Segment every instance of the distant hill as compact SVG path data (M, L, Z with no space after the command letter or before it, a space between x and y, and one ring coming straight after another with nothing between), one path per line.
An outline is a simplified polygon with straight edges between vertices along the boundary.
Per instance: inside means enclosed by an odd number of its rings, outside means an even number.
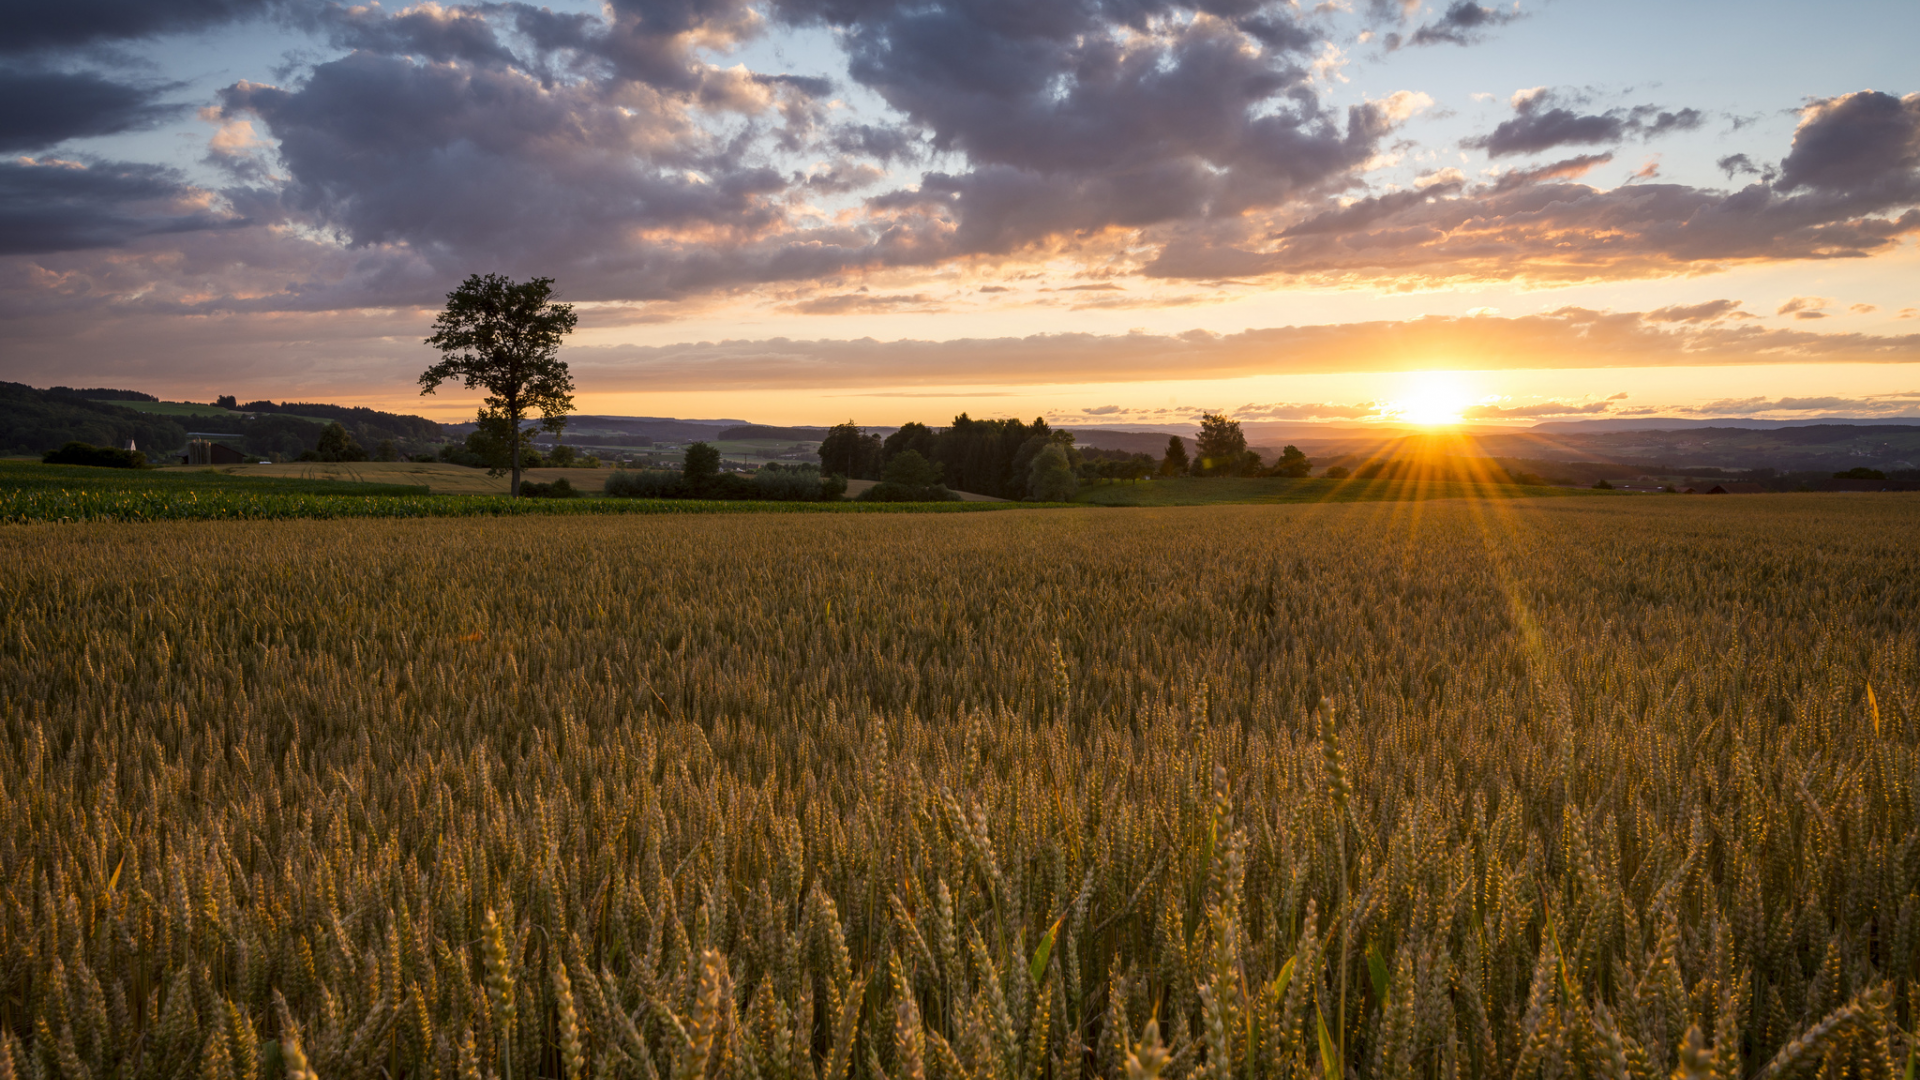
M363 430L376 439L388 438L421 441L437 440L442 436L441 424L416 415L391 413L362 407L337 406L329 404L288 402L277 404L269 400L260 400L237 406L240 412L275 414L330 420L340 423L351 431Z
M725 440L774 440L796 442L818 442L824 439L830 429L823 427L783 427L753 424L748 424L721 430L715 438Z
M1701 428L1731 428L1763 430L1824 425L1871 426L1899 426L1920 424L1920 416L1882 418L1819 418L1800 420L1762 420L1733 418L1683 419L1656 417L1625 419L1604 419L1540 422L1525 430L1536 432L1561 432L1674 431Z
M1146 453L1158 458L1165 454L1171 432L1160 431L1143 432L1106 429L1066 428L1074 435L1075 445L1081 447L1122 451L1129 453ZM1192 436L1187 436L1182 439L1188 450L1192 452L1193 444Z
M723 430L749 425L748 421L737 419L692 420L658 417L639 417L581 414L568 417L564 438L570 442L619 446L648 445L653 441L676 442L718 438ZM449 433L462 438L476 426L471 422L443 425Z

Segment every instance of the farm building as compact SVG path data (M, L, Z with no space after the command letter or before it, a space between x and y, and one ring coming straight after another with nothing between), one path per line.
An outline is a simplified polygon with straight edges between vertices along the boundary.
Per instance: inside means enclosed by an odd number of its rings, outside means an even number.
M189 433L189 440L185 450L179 458L182 465L219 465L240 464L252 459L239 450L215 440L221 438L229 438L239 441L239 436L226 436L203 433Z

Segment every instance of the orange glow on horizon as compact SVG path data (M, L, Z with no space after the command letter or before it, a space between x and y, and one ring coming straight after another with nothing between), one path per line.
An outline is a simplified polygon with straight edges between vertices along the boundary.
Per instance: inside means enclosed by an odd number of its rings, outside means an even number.
M1466 409L1474 403L1474 397L1461 372L1440 370L1414 372L1409 375L1399 396L1382 404L1381 412L1384 417L1431 428L1448 427L1461 423Z

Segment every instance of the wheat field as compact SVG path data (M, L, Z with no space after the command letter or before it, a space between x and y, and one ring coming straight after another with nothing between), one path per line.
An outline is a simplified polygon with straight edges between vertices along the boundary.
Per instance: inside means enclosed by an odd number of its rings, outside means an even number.
M794 515L22 525L0 531L0 1077L737 1078L748 1080L1141 1078L1910 1076L1920 970L1920 502L1895 495L1564 499L883 516Z

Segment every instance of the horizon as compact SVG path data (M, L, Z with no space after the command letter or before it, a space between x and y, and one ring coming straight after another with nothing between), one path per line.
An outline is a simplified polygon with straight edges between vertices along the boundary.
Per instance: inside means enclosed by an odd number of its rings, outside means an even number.
M1907 417L1920 412L1920 102L1902 42L1920 37L1920 8L1890 0L1807 16L1783 3L1686 7L1374 0L1304 9L1274 1L1041 4L1034 20L969 0L846 8L810 0L699 0L671 13L645 2L346 7L293 0L108 4L88 19L51 7L22 14L0 40L9 102L0 170L0 330L7 378L38 385L129 386L175 400L318 399L458 422L478 400L452 388L421 398L414 383L433 355L421 342L444 295L470 272L552 277L581 324L564 348L583 414L745 417L772 425L890 424L967 414L1153 429L1217 411L1245 422L1495 427L1578 419L1768 420Z

